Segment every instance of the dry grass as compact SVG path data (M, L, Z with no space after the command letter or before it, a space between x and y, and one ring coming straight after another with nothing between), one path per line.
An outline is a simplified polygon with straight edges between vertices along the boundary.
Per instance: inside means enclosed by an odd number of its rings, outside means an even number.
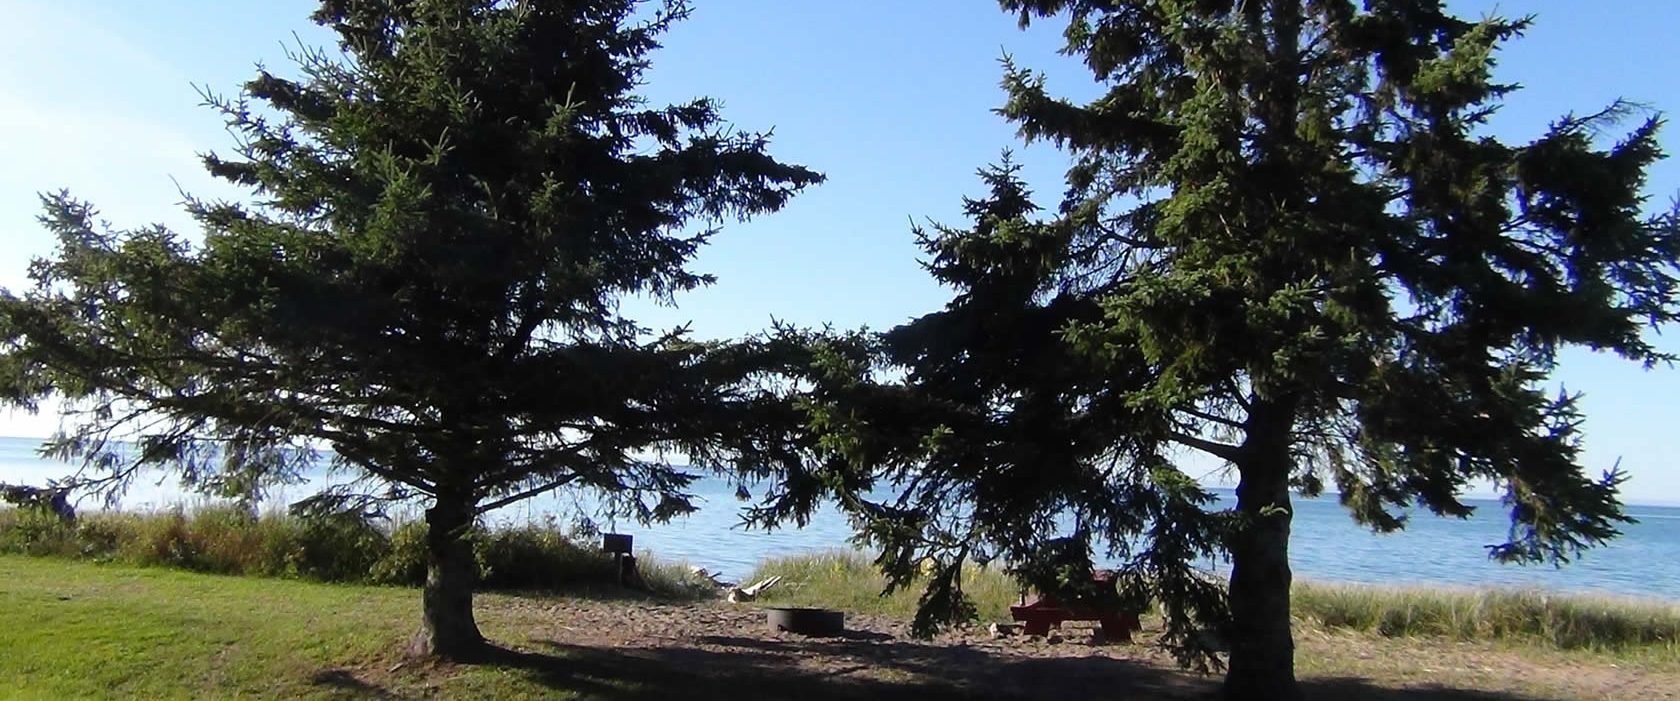
M1393 638L1442 638L1451 640L1504 642L1561 650L1589 650L1680 661L1680 607L1672 603L1515 590L1404 589L1349 585L1301 583L1292 592L1295 615L1305 625L1328 630L1347 629ZM915 586L881 597L885 582L865 555L852 551L833 551L814 555L770 560L759 567L750 580L781 574L787 584L769 590L766 600L907 618L914 613L921 588ZM1005 573L995 569L973 568L964 581L964 589L976 602L981 620L1008 620L1008 606L1016 602L1019 588Z
M1539 644L1566 650L1581 649L1616 652L1638 649L1680 657L1680 604L1601 596L1550 593L1535 590L1422 588L1404 588L1306 583L1294 588L1292 602L1296 615L1328 628L1344 628L1375 633L1387 637L1438 637L1456 640L1489 640Z
M303 518L276 511L257 515L232 507L212 504L153 512L93 512L67 523L52 515L29 509L0 509L0 553L69 558L231 575L290 578L329 582L407 586L421 585L425 578L424 524L416 521L385 521L343 514L325 518ZM616 579L617 567L610 557L585 545L550 520L518 526L476 529L469 535L479 567L482 588L512 590L565 590L608 584ZM656 594L680 597L711 595L715 586L690 574L687 567L645 556L638 561L644 582Z
M914 616L922 589L919 583L882 597L887 582L866 555L853 550L833 550L817 554L774 559L762 562L746 580L752 582L778 575L784 577L784 582L766 592L765 601L800 605L821 606L858 613L871 613L906 619ZM1003 572L992 568L968 567L962 582L963 590L974 602L982 620L1003 620L1009 618L1008 607L1018 602L1019 586Z

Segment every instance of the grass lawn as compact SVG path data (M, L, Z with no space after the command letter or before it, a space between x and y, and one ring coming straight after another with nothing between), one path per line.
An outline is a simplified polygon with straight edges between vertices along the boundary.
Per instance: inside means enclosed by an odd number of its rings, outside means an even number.
M602 592L566 597L484 595L478 612L485 634L510 649L481 665L399 665L398 649L417 623L418 594L416 590L221 576L46 558L0 555L0 698L280 698L337 699L469 698L710 699L796 698L801 700L963 698L1008 689L1032 698L1198 698L1214 687L1212 679L1174 671L1161 654L1143 646L1096 648L989 640L982 634L930 644L904 640L892 616L849 618L864 635L849 640L805 640L765 634L756 611L720 604L603 597ZM1388 638L1359 630L1305 628L1300 632L1299 667L1309 698L1446 699L1489 701L1527 699L1670 698L1680 686L1680 672L1672 660L1609 657L1596 652L1514 647L1505 642Z
M375 664L390 658L394 645L414 623L418 600L413 590L329 585L280 580L202 575L170 570L109 566L55 559L0 556L0 669L0 683L7 698L56 698L333 697L311 680L324 669Z

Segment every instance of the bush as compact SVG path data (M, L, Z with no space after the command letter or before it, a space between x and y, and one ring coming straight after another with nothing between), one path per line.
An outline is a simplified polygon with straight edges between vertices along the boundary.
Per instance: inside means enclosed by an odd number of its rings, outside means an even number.
M44 556L76 556L82 553L77 541L75 526L44 510L32 508L7 508L0 511L0 552Z
M100 515L78 519L74 538L78 549L73 555L101 561L114 559L123 546L125 537L131 532L133 519L119 515ZM4 527L0 525L0 532L4 532Z
M266 561L261 528L257 516L245 510L223 506L212 506L194 510L190 516L176 512L184 561L178 562L161 562L156 564L177 566L221 574L268 574L270 562Z
M577 546L552 523L493 529L476 527L467 535L478 567L480 584L487 588L522 590L547 590L567 588L580 584L612 581L615 575L614 566L609 556ZM426 574L426 524L412 520L392 527L380 558L364 570L369 583L410 586L423 585Z
M427 564L425 536L427 526L421 521L410 521L396 525L391 531L385 555L370 567L367 581L374 584L402 586L419 586L425 582Z
M38 509L0 508L0 553L86 558L231 575L293 577L322 581L417 586L424 584L426 571L425 523L416 520L392 523L351 512L303 518L282 512L258 513L225 504L147 513L92 512L71 523ZM488 589L555 590L616 582L616 565L608 555L580 545L552 520L502 529L474 528L468 535L478 567L480 584ZM640 563L643 580L654 594L689 597L716 593L712 583L689 574L685 566L658 563L645 556Z
M583 583L611 581L616 578L616 565L610 556L597 550L581 548L563 534L551 521L543 525L534 524L487 531L479 530L474 534L474 549L479 563L482 583L488 588L550 590L565 588Z
M297 544L287 562L286 574L327 581L366 581L375 565L386 557L391 548L391 538L378 524L356 513L335 513L308 519L290 519L296 526Z
M202 571L210 570L203 562L183 512L176 510L147 518L137 519L132 541L125 544L119 551L119 557L135 564L178 567Z

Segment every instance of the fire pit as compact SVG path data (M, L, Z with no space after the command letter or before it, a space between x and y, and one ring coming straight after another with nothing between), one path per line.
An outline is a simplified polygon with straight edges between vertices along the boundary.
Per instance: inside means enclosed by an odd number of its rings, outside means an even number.
M844 632L844 612L817 608L776 607L767 609L767 619L771 631L784 631L802 635L815 636L839 635Z

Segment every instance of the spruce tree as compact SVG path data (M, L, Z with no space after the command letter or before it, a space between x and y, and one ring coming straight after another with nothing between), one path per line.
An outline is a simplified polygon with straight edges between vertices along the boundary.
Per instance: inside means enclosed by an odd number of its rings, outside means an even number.
M171 470L192 486L239 494L297 476L323 444L337 464L387 488L378 493L426 500L428 571L416 653L470 656L483 642L471 610L476 565L463 535L485 511L559 489L593 490L618 512L658 520L691 510L685 488L697 476L662 457L681 454L696 469L761 466L774 458L760 413L784 411L777 394L760 382L776 362L773 343L691 341L681 329L657 335L622 314L620 303L633 296L663 301L712 281L688 264L723 221L773 211L822 176L766 155L767 135L727 127L711 98L655 107L636 94L660 36L689 11L681 0L648 8L635 0L323 0L311 18L338 35L336 50L299 50L293 77L262 70L235 97L205 95L237 139L232 155L205 155L208 171L251 192L245 202L188 201L202 238L154 227L119 231L100 223L92 206L63 193L46 196L43 223L58 237L57 251L32 265L33 288L0 294L0 390L8 402L29 407L48 395L63 398L65 428L50 450L85 464L80 477L61 486L112 491L149 468ZM325 493L311 504L326 507L340 493Z
M1643 191L1647 169L1659 158L1658 119L1623 104L1559 119L1531 142L1494 139L1485 123L1514 87L1492 79L1496 48L1521 34L1529 20L1457 19L1437 0L1003 0L1022 21L1066 20L1066 52L1081 58L1105 92L1085 105L1052 96L1043 78L1006 60L1004 115L1028 141L1052 142L1072 155L1064 199L1042 213L1009 161L983 172L990 194L967 203L969 223L921 233L929 271L956 294L945 308L880 335L833 340L819 357L809 407L817 456L755 514L766 523L806 515L821 495L833 495L852 514L895 588L931 570L917 628L968 616L959 574L964 561L1002 561L1035 587L1074 587L1099 548L1121 564L1123 595L1162 603L1168 642L1188 664L1224 664L1229 698L1286 699L1297 696L1290 625L1291 494L1334 490L1355 520L1380 532L1403 528L1412 509L1466 518L1465 488L1492 484L1510 512L1509 539L1488 547L1498 561L1562 562L1617 535L1621 473L1590 474L1581 461L1577 396L1547 389L1562 348L1579 345L1649 365L1671 362L1646 336L1675 318L1680 221L1673 212L1648 215ZM1219 504L1189 468L1196 453L1229 467L1238 480L1235 504ZM1205 566L1228 557L1229 581Z

